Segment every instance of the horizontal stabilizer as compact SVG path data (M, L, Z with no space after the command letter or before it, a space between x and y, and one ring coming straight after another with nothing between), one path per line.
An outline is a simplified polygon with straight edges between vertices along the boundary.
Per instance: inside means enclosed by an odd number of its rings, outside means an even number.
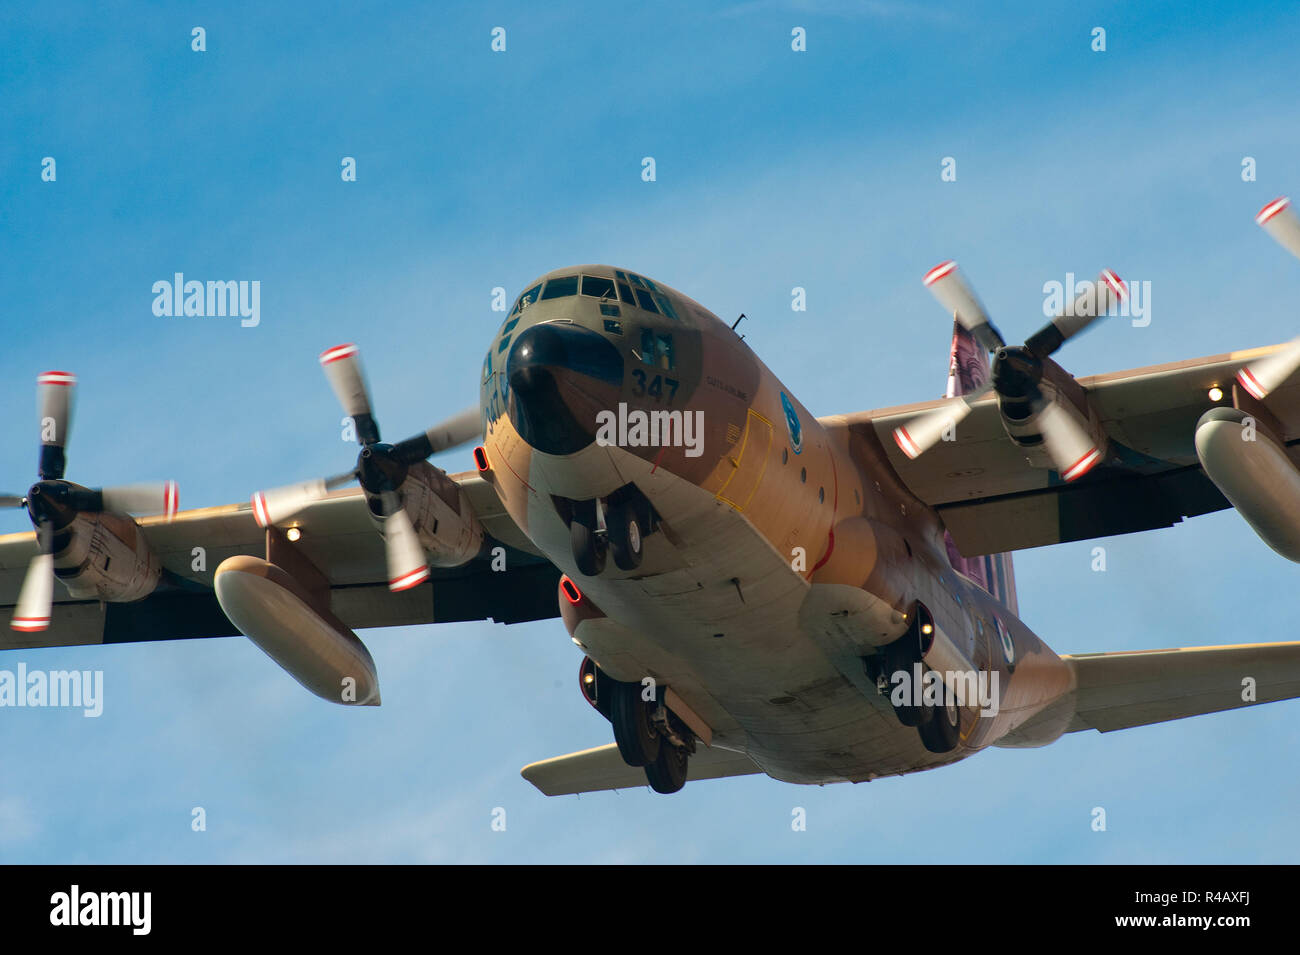
M1092 729L1107 732L1300 696L1300 642L1281 643L1086 654L1063 657L1076 671L1075 715L1066 732Z
M521 775L546 795L550 796L607 790L636 788L648 785L644 769L627 766L614 743L603 746L532 763L521 770ZM689 761L687 781L756 774L762 771L745 754L700 746Z

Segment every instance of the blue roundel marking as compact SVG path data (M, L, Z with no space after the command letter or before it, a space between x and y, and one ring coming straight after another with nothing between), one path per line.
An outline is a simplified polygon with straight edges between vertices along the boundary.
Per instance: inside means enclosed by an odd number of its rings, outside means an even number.
M1013 640L1010 634L1001 621L995 618L1003 655L1008 665L1014 664L1015 658L1015 649Z
M792 449L796 455L801 454L802 444L802 430L798 415L792 403L785 393L781 391L780 398L784 412Z

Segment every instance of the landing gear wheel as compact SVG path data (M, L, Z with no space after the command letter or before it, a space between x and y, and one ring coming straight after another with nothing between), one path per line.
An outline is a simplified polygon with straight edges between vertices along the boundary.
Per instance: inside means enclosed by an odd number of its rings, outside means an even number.
M921 692L921 687L912 685L914 673L913 665L920 659L919 654L906 635L888 649L885 655L886 678L890 680L888 692L892 702L892 692L895 686L892 680L893 674L901 671L907 675L907 681L902 685L909 691L904 698L911 698L912 694ZM904 703L892 706L896 715L902 725L912 727L922 726L931 721L934 714L932 708L917 704Z
M599 575L604 569L606 557L606 544L597 532L594 502L590 502L590 515L581 512L575 513L570 524L570 536L572 553L579 572L585 576L592 577Z
M610 506L606 514L609 547L612 552L616 566L622 570L628 571L637 569L641 564L643 553L643 532L636 508L632 501Z
M961 715L955 695L950 688L944 687L944 705L933 709L932 718L919 727L920 738L928 751L935 753L946 753L956 748L960 740Z
M625 763L635 767L651 765L660 756L662 749L672 747L662 744L661 738L652 721L653 710L659 704L641 700L641 683L614 683L611 706L611 718L616 744Z
M657 759L645 765L646 777L652 789L660 794L672 794L682 789L687 778L688 770L689 754L686 749L665 742L661 747Z

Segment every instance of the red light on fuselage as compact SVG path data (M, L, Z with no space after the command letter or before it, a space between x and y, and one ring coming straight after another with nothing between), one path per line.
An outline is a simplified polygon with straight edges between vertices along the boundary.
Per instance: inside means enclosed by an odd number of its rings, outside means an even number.
M563 575L561 579L560 586L563 593L567 600L572 604L576 605L581 601L582 595L576 584L567 575Z

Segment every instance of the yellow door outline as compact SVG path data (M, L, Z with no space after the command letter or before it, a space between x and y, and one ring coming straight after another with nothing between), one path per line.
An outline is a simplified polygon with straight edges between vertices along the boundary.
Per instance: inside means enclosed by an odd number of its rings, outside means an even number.
M716 494L716 498L730 505L738 511L743 511L748 505L760 483L766 467L773 434L772 423L756 411L749 408L745 432L738 453L727 458L733 468L732 472Z

